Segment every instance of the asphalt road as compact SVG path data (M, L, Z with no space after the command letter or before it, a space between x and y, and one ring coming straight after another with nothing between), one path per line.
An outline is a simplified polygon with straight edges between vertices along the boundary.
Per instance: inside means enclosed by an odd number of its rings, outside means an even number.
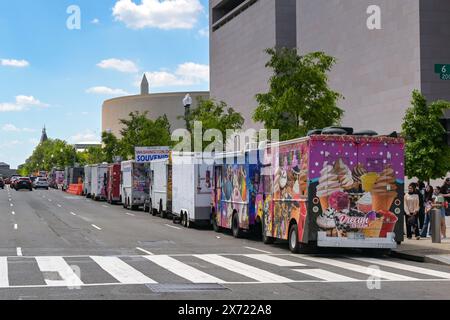
M117 206L70 195L56 190L20 191L0 190L0 299L231 299L263 300L268 299L419 299L450 299L450 267L400 260L387 257L377 258L367 257L349 250L341 251L328 250L312 254L291 255L284 243L267 246L255 239L235 239L229 234L219 233L206 229L186 229L171 221L152 216L141 211L129 211Z

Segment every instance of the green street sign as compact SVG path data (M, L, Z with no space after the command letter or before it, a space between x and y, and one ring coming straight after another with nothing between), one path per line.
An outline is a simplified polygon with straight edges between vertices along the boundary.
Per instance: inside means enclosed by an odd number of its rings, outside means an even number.
M440 74L450 74L450 64L435 64L435 73Z
M450 80L450 73L441 73L440 75L440 79L443 80Z

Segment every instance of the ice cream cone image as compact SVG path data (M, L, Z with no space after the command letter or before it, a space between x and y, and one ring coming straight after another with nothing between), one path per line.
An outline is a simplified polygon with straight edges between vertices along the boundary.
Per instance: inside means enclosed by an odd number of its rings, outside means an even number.
M379 219L377 219L370 221L368 227L364 229L363 228L363 233L366 237L377 238L379 237L383 223L383 218Z
M373 187L379 176L377 173L371 172L366 174L365 174L360 177L362 185L363 190L367 192L368 192L372 191Z
M354 181L352 175L352 173L348 167L344 162L342 159L338 159L334 165L334 169L337 175L342 188L345 190L349 190L353 188Z
M329 207L328 198L330 197L326 196L321 196L323 197L319 197L322 209L322 211L326 211Z
M381 194L373 193L372 196L372 210L377 211L389 211L390 208L397 195L398 194L394 193L388 194L390 193Z
M330 195L337 191L342 191L341 184L333 166L329 165L325 162L324 167L321 171L321 176L319 179L319 183L317 187L316 193L320 200L323 212L329 208L328 199Z
M375 211L389 211L391 206L393 202L397 196L397 188L395 180L394 170L390 167L386 167L383 171L379 176L373 186L371 191L372 199L372 209Z

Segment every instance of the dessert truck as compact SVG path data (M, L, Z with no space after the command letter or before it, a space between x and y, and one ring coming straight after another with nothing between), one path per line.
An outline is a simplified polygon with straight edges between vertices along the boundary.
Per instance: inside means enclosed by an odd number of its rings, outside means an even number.
M92 166L91 173L91 181L92 185L91 189L92 199L96 200L97 201L102 200L106 200L106 184L107 182L106 177L108 169L108 164L100 164Z
M255 201L260 182L260 174L259 153L256 149L250 151L231 153L225 153L221 155L217 155L215 159L213 182L214 186L212 198L212 209L211 218L214 230L219 231L222 229L231 229L234 237L241 237L244 231L256 231L260 228L255 209Z
M210 210L212 186L213 159L209 158L209 162L200 155L192 153L178 153L172 152L172 172L173 194L173 216L174 220L181 220L182 225L189 228L192 223L199 224L205 224L209 225L211 221Z
M167 218L169 214L172 214L172 170L171 157L169 154L169 159L154 160L150 163L151 171L151 180L148 204L148 210L154 215L159 214L163 218ZM147 211L147 204L144 210Z
M122 203L124 208L129 208L136 211L139 207L143 206L148 197L149 191L149 168L148 164L142 163L137 163L133 160L128 161L121 162L121 185Z
M87 165L84 167L85 173L85 177L83 185L83 194L88 198L92 197L91 196L92 184L92 165Z
M313 244L322 247L341 247L391 249L403 241L404 212L403 207L404 185L404 140L400 138L380 136L338 135L318 135L269 145L264 152L265 165L261 173L261 182L255 205L258 219L261 223L264 243L270 243L277 239L288 240L290 250L296 253L302 245ZM235 182L231 182L227 199L235 192ZM228 214L231 209L221 210ZM234 171L227 174L234 177ZM230 184L228 176L224 181ZM224 223L229 225L229 220Z
M107 195L107 202L111 204L119 203L121 201L120 188L120 179L121 165L117 163L113 164L108 165L107 177L107 187L106 191Z

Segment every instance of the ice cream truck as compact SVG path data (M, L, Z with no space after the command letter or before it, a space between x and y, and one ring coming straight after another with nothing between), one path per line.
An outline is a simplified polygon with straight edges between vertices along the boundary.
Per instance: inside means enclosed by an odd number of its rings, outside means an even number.
M108 167L107 176L106 198L108 203L113 204L119 203L121 201L120 186L120 178L121 166L118 162L114 164L110 164Z
M174 222L179 220L183 226L188 228L194 225L209 225L211 222L211 209L212 175L214 164L214 160L211 156L207 158L201 154L189 153L178 153L172 152L172 171L173 205L172 209Z
M84 167L85 177L83 184L83 194L88 198L92 197L91 196L92 182L92 169L93 165L87 165Z
M105 164L100 164L92 166L91 171L91 189L92 199L96 201L106 200L107 173L108 169L108 164L104 163Z
M149 165L145 163L137 163L133 160L125 161L121 163L121 199L124 208L129 208L136 211L138 208L143 206L149 195L149 186L150 182L149 177Z
M222 229L231 229L234 237L239 237L243 236L244 232L256 232L260 231L260 220L257 216L255 203L256 197L260 182L260 159L258 150L250 150L252 151L232 152L215 156L212 199L211 218L214 230L218 232Z
M269 145L264 153L265 172L261 172L262 187L256 198L256 211L260 218L264 243L270 243L277 239L288 240L290 250L295 253L303 246L311 244L321 247L335 247L393 249L403 240L404 213L403 208L404 184L404 142L403 138L382 136L314 134L304 138Z

